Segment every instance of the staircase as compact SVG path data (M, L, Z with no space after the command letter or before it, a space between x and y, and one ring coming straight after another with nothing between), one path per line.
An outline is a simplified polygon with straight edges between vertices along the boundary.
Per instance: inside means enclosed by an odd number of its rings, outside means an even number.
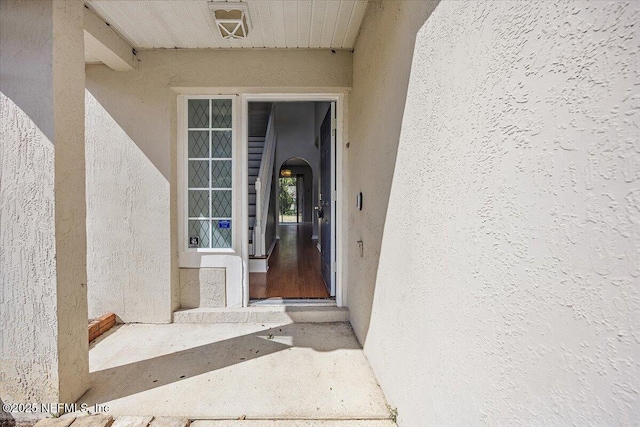
M265 248L269 208L271 194L276 143L275 118L273 104L269 109L266 130L262 133L253 133L248 139L248 178L249 184L248 188L249 210L249 254L251 259L259 259L262 264L266 264L267 257L267 248ZM266 265L262 265L260 269L266 271ZM264 135L259 137L254 135ZM252 269L250 264L250 272Z
M253 232L256 220L256 192L255 183L258 176L263 154L265 139L265 137L249 137L248 146L248 178L249 224L249 253L254 254L253 245Z

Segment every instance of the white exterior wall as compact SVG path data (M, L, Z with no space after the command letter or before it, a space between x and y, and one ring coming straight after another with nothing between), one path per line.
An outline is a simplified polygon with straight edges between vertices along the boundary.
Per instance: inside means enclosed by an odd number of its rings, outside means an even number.
M84 150L84 91L83 4L75 2L34 1L1 1L0 6L0 398L4 403L21 403L74 402L89 387L87 322Z
M172 312L180 306L177 223L177 93L202 94L257 92L267 90L271 92L312 91L351 87L351 53L308 50L175 51L159 50L138 52L139 66L135 72L115 72L102 65L87 65L87 162L89 315L93 317L112 310L124 322L170 322ZM227 275L226 280L242 285L237 275ZM228 262L240 265L241 257L237 254ZM243 179L243 172L238 168L235 179ZM243 209L239 197L236 209ZM216 286L224 286L225 281L220 281Z
M350 99L350 196L364 189L365 210L349 215L349 301L352 322L391 406L397 407L399 426L562 425L636 425L640 417L640 209L640 66L638 59L640 3L634 2L441 2L419 31L413 50L413 19L427 19L429 5L412 2L389 2L383 8L371 4L354 55L354 86ZM376 207L371 186L391 178L389 204ZM402 79L411 76L405 105L401 90L384 89L385 84L402 88ZM372 48L378 40L388 40L391 46L380 51ZM360 258L355 241L363 237L365 257ZM393 155L397 145L397 159L380 160L380 155ZM404 105L404 115L392 114L398 104ZM385 127L400 129L399 141ZM381 241L378 263L375 242Z

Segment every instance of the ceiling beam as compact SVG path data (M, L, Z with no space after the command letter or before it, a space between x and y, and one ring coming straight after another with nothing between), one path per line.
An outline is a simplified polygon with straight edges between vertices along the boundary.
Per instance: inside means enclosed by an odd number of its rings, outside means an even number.
M116 71L132 71L137 69L138 61L135 54L135 51L129 43L106 23L105 21L92 10L85 6L84 23L84 28L85 50L93 57L97 58L107 66Z

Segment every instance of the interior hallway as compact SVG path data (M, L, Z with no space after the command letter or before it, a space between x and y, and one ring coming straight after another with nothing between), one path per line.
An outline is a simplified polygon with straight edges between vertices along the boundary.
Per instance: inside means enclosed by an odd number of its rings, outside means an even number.
M276 298L329 298L328 293L321 275L321 267L320 252L317 247L317 240L312 240L312 224L308 223L298 224L280 224L280 238L269 261L269 269L267 273L250 273L250 299Z

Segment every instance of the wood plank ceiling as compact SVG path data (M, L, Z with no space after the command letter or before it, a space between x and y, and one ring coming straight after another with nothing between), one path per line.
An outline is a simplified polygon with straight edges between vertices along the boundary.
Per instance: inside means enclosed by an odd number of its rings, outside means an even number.
M206 0L182 0L160 1L128 0L88 0L88 5L137 49L172 48L316 48L353 49L367 5L367 0L246 0L253 29L245 40L226 40L222 38L215 25Z

